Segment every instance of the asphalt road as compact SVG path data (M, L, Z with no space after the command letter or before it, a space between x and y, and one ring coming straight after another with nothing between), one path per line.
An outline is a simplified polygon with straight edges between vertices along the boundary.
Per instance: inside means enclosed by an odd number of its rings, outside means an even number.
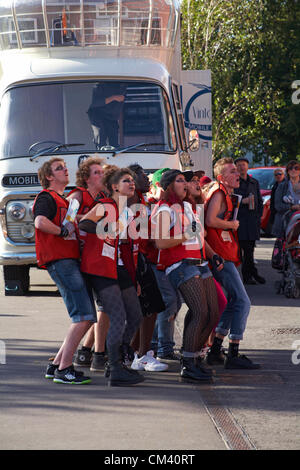
M214 367L214 383L207 385L182 384L179 380L179 364L172 363L166 372L155 373L145 372L146 381L134 387L108 388L103 374L86 371L93 379L91 385L81 386L57 385L43 377L48 358L55 353L64 337L69 321L63 303L47 273L36 269L31 269L31 290L27 297L4 297L1 274L0 315L0 449L53 449L146 450L195 450L286 449L295 450L300 448L300 320L300 299L290 299L275 293L274 282L280 275L269 267L274 239L263 239L258 245L255 253L260 273L267 278L267 284L246 287L252 303L244 340L241 344L241 351L262 365L259 371L227 371L221 366ZM176 343L179 348L185 310L184 306L176 321Z

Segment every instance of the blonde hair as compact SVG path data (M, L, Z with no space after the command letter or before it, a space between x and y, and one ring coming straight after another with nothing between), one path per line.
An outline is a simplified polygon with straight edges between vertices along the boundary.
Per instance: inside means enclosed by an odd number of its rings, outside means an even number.
M40 182L43 189L47 189L50 186L51 182L47 178L53 175L51 167L53 163L58 161L61 162L65 163L65 162L62 158L56 157L54 157L49 160L45 162L44 163L38 170L38 178Z
M80 164L80 165L76 173L76 186L81 187L87 188L87 179L89 178L90 174L90 167L93 165L98 165L103 166L104 159L103 159L96 157L90 157L86 159Z
M214 166L214 174L215 178L216 178L223 173L224 168L226 164L233 164L234 162L233 158L229 157L224 157L217 161L215 165Z

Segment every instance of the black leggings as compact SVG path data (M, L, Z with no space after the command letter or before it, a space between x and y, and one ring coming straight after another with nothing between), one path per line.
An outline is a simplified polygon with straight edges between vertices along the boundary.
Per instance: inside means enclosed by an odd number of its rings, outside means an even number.
M109 316L110 324L106 340L107 346L109 347L114 344L119 343L130 343L142 320L142 314L138 297L134 286L127 287L121 290L118 281L107 283L105 278L99 276L89 275L85 275L87 281L96 293L105 313Z
M184 352L194 353L200 351L205 344L219 317L219 311L217 294L214 282L213 277L203 279L199 277L193 277L179 286L179 290L182 294L183 298L189 309L185 317L183 335L183 342L182 347Z

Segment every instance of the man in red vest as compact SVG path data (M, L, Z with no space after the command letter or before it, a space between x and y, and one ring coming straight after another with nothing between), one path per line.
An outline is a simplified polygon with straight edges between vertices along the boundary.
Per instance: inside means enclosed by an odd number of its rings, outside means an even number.
M213 264L212 269L214 277L224 288L227 294L227 305L220 318L213 344L207 358L209 364L224 363L224 367L228 369L255 369L260 368L259 364L255 364L244 355L239 355L239 344L245 330L251 304L236 266L240 265L239 246L236 232L240 224L236 219L232 197L235 189L239 187L239 174L232 158L222 158L214 165L214 173L217 183L209 190L205 204L205 224L207 232L206 240L211 247L224 261L224 268L219 272ZM223 339L229 332L229 350L225 360L221 350Z
M48 365L45 378L53 378L54 383L81 384L89 383L90 379L74 369L72 360L79 343L93 322L96 322L96 313L92 293L85 283L79 268L79 243L74 225L70 222L63 224L68 209L69 203L64 196L64 191L69 181L68 171L64 161L59 158L54 158L45 162L39 170L38 174L43 190L37 195L34 205L34 211L36 235L36 246L37 262L39 267L45 267L58 288L64 301L72 321L62 346L52 362Z

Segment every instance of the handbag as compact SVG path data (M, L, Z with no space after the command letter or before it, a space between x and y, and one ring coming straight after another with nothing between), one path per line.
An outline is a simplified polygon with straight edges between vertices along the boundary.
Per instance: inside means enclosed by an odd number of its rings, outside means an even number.
M146 316L150 316L155 313L158 313L166 309L165 303L164 302L154 274L151 265L143 254L139 253L138 258L136 277L141 289L141 293L139 299L143 315Z

